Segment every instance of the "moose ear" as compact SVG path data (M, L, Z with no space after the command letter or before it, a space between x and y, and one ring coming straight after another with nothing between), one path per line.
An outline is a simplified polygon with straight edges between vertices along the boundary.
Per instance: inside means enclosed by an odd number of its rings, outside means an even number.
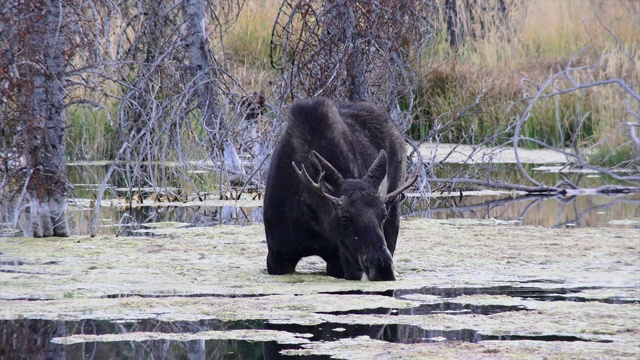
M387 173L387 159L386 152L381 149L378 156L368 170L367 174L362 178L369 183L374 189L378 189L380 186Z
M315 171L319 174L323 172L325 173L325 183L334 190L339 189L343 181L343 177L330 163L315 151L311 151L309 155L310 162Z

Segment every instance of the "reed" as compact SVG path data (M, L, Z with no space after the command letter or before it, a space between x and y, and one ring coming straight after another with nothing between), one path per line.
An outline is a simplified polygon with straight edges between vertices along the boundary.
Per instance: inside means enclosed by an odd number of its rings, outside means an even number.
M541 85L553 75L567 69L574 54L585 48L573 61L570 76L581 84L597 82L604 79L619 78L639 92L640 57L638 33L640 33L640 5L624 0L600 3L575 0L559 1L529 1L520 33L510 39L488 31L483 38L468 41L456 51L447 48L446 37L441 35L433 55L435 64L444 65L423 69L425 81L424 88L420 91L423 108L410 131L417 139L432 130L434 119L447 120L479 99L472 112L457 122L444 136L443 141L462 142L476 141L498 135L498 142L508 140L510 133L503 132L514 119L519 117ZM625 106L629 104L638 112L637 105L618 85L604 85L551 97L538 99L522 129L522 135L556 147L577 145L584 149L592 147L593 161L602 164L625 160L631 163L637 158L637 151L633 151L622 120L629 117ZM566 76L560 76L542 94L546 95L574 86ZM532 142L523 142L525 147L538 147Z
M225 35L225 44L224 44L226 60L232 61L237 66L241 65L255 70L262 71L270 69L269 53L272 28L278 11L280 2L273 0L257 1L247 1L234 24Z
M110 158L117 149L114 149L114 143L113 138L115 130L113 126L113 122L105 112L101 110L96 110L88 111L85 106L79 105L73 105L68 108L66 113L68 118L69 126L67 130L67 135L68 139L66 148L67 158L73 161L104 159ZM112 107L115 112L115 105Z

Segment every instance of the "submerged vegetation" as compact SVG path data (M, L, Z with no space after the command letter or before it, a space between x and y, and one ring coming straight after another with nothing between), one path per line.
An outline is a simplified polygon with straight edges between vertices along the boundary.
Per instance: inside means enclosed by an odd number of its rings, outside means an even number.
M640 294L637 285L639 244L635 229L611 229L519 227L487 221L418 219L402 221L396 259L397 282L348 281L326 276L321 258L305 258L293 274L278 276L266 275L263 225L244 226L186 227L179 223L152 229L153 237L74 236L59 240L12 238L0 241L0 280L3 290L0 296L0 327L8 338L29 339L36 333L43 340L29 346L35 353L55 344L83 344L87 350L66 347L67 355L104 346L110 355L116 351L105 343L148 344L147 350L165 359L171 340L187 346L194 340L233 339L262 343L277 342L283 345L271 351L307 355L330 355L340 358L416 358L432 357L457 358L576 358L635 358L639 343L637 320ZM8 350L22 347L22 341L5 343ZM59 324L58 331L52 333L50 324ZM217 353L207 346L209 354Z

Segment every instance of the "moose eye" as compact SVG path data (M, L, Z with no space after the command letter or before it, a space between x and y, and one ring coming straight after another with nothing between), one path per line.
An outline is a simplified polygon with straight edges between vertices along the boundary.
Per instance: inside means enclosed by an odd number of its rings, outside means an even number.
M341 223L343 224L347 224L349 222L349 218L347 216L343 215L340 218Z

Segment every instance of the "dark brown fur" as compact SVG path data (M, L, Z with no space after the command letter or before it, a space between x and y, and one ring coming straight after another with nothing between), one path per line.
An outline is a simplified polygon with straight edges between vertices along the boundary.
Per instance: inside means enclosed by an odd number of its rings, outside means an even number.
M394 280L392 256L395 250L399 225L398 196L384 197L403 185L406 155L403 138L387 114L376 106L368 103L335 103L325 98L296 101L291 107L287 124L272 156L267 176L264 206L264 220L268 246L267 269L270 274L292 273L301 257L318 255L326 261L328 274L335 277L360 280L364 274L371 280ZM315 182L324 185L324 193L312 187ZM311 182L305 183L301 180L306 172ZM301 170L299 176L292 162ZM386 183L382 181L386 173Z

